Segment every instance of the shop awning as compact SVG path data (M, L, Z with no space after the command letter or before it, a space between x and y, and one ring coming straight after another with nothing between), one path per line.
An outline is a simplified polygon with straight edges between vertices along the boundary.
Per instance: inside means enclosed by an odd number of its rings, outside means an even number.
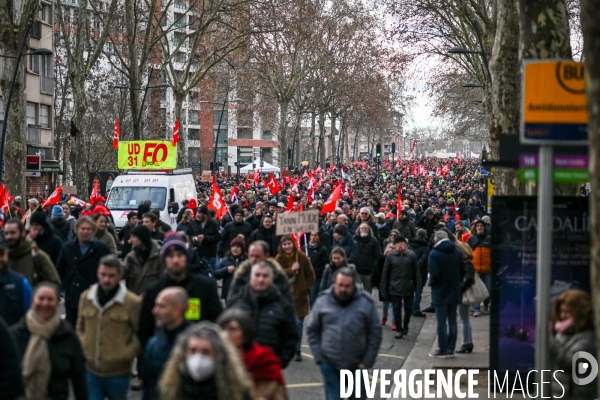
M45 172L56 173L62 174L63 172L61 169L59 161L55 160L42 160L41 163L41 172Z

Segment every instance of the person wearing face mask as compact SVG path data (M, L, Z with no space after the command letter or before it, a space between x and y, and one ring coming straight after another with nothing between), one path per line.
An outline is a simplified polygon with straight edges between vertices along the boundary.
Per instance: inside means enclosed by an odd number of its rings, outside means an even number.
M280 237L276 235L276 229L273 223L274 221L272 214L266 214L262 220L261 226L254 230L251 234L248 239L248 244L251 244L257 240L261 240L267 242L273 251L272 257L275 255L275 249L279 248Z
M231 242L229 251L225 254L225 258L222 259L219 266L214 273L214 278L223 280L221 294L221 299L226 300L229 292L229 288L233 280L234 273L241 263L248 259L246 243L243 238L237 237Z
M224 336L221 329L214 323L203 322L187 328L178 338L158 384L161 399L196 400L251 400L252 384L234 347Z
M79 313L76 330L81 342L86 361L88 387L90 400L125 400L129 385L131 366L134 358L140 354L141 348L136 334L140 313L140 301L137 295L126 289L125 285L120 282L123 277L123 266L121 261L116 255L110 254L100 260L97 272L98 282L82 293L79 305Z
M145 226L141 225L131 229L129 243L132 247L132 251L124 258L124 277L127 288L138 295L143 295L147 289L159 280L164 271L164 265L160 256L160 249L157 242L151 239L150 232Z
M304 319L309 312L310 298L310 293L315 281L315 274L310 259L303 253L298 250L290 235L282 236L279 248L279 252L275 258L280 264L284 270L288 279L293 297L293 303L298 331L299 339L296 345L295 361L302 361L301 350L300 352Z
M85 362L81 345L73 328L59 317L58 308L60 296L58 287L50 282L41 282L35 289L32 302L32 307L20 321L11 327L11 331L16 341L22 368L22 375L27 399L39 399L68 400L69 396L69 387L71 384L75 400L88 400L85 370Z
M189 296L189 308L185 316L188 321L195 322L204 320L215 321L222 311L222 306L218 295L216 282L206 276L190 273L188 266L188 252L186 244L179 238L175 232L169 232L159 254L165 265L165 274L153 285L148 288L143 298L138 335L144 348L149 339L155 332L155 320L152 312L158 293L168 287L180 287L186 290Z
M369 224L365 223L360 223L355 240L358 245L357 254L355 262L356 267L364 286L364 291L371 293L371 276L378 261L382 256L381 247L378 239L374 237L373 232Z

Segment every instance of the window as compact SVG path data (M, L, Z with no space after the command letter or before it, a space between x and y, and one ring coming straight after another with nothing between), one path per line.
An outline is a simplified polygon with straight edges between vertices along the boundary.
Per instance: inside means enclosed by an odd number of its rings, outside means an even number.
M188 139L191 140L199 140L199 129L193 128L188 128Z
M40 18L43 22L48 24L52 24L52 5L50 4L42 3L41 5L40 14Z
M31 33L31 37L39 39L41 39L42 34L41 31L41 22L37 21L36 20L33 24Z
M174 42L175 46L179 46L181 43L181 47L179 48L186 48L187 38L186 39L186 34L179 32L175 32L174 35Z
M176 56L175 54L175 59L174 61L178 63L185 63L187 59L187 54L183 52L177 52Z
M164 210L166 201L167 188L163 187L113 187L110 192L110 195L106 207L112 210L135 210L144 200L151 200L151 207L160 210Z
M222 114L222 120L221 117L221 109L219 109L214 111L214 125L217 126L219 125L219 120L220 122L221 127L226 126L227 126L228 122L228 111L224 110Z
M40 89L41 93L49 94L53 94L54 88L52 57L50 56L40 56L41 61L40 70L41 81L41 85Z
M162 108L160 109L161 115L161 126L166 126L167 112L166 108Z
M199 168L200 166L200 148L196 147L189 147L188 150L188 161L192 168Z
M29 56L30 60L30 68L29 66L30 71L34 73L39 74L40 70L40 56L38 55L31 55Z
M49 125L49 106L47 105L40 105L39 125L44 127L48 127Z
M94 20L92 24L94 29L97 30L101 29L100 28L100 21L96 20Z
M198 117L199 113L198 110L189 110L189 122L187 123L194 125L198 125Z
M221 144L227 144L228 134L227 130L225 129L221 129L220 131L219 129L218 142L216 143ZM217 129L214 129L214 133L215 139L216 141L217 133Z
M104 52L110 54L112 54L114 50L113 44L109 42L110 43L105 43L104 48Z
M219 162L226 163L228 160L228 148L226 147L218 147L217 150L217 158L216 156L217 162Z
M175 13L174 16L174 23L175 27L184 28L185 28L187 24L186 17L184 14Z
M26 116L27 124L30 125L36 125L36 104L34 103L27 102L26 111Z
M3 100L3 98L0 98L0 121L4 121L4 114L5 110Z

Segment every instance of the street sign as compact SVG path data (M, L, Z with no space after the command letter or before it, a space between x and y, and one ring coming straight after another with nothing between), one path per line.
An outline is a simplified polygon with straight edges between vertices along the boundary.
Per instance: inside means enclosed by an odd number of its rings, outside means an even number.
M589 181L589 173L587 169L554 168L552 174L553 183L581 183ZM519 177L520 181L538 181L539 177L539 170L535 167L530 168L519 168Z
M588 118L586 88L583 63L560 60L546 60L542 61L527 61L524 66L523 81L521 134L520 138L521 143L555 145L570 145L586 143L588 138L587 131Z
M37 172L41 171L41 156L39 155L27 155L26 158L26 172ZM32 176L41 176L39 175L29 175Z
M251 157L254 155L254 151L252 147L240 147L238 148L239 154L239 156L244 157Z
M560 154L554 154L553 161L553 168L559 168L588 169L589 156L585 154L574 154L570 155ZM538 154L520 154L519 159L519 168L536 168L539 166L538 161Z

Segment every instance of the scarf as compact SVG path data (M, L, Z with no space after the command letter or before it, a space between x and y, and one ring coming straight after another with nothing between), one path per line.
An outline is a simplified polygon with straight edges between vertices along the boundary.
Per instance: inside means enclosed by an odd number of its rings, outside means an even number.
M48 342L52 334L59 328L61 321L57 312L50 320L46 321L41 318L31 309L26 313L25 320L27 328L31 334L24 355L22 363L23 369L23 377L25 388L27 398L45 399L47 395L47 389L52 370L49 353Z

